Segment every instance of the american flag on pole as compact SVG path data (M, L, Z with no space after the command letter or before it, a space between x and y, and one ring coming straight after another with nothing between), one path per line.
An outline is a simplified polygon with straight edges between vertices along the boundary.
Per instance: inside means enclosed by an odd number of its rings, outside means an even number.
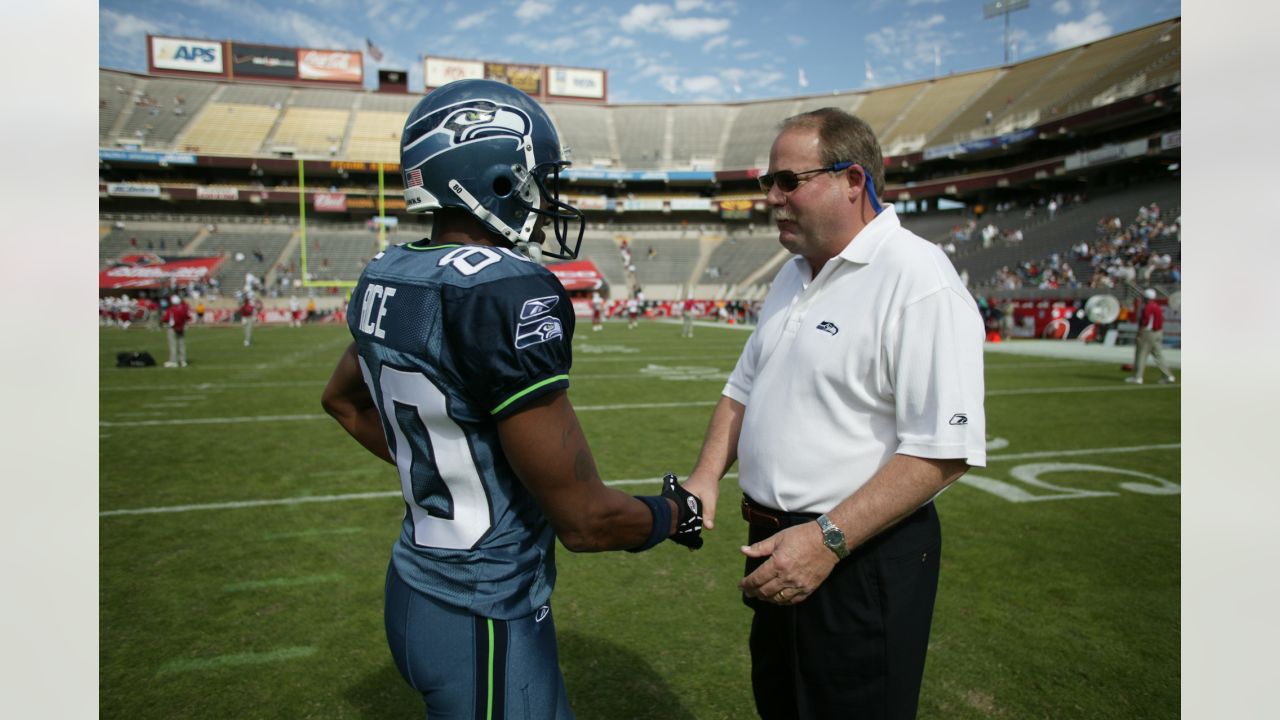
M370 38L366 38L367 53L376 61L380 63L383 59L383 53L373 42Z
M423 185L423 180L421 170L419 167L411 170L406 173L406 183L408 187L417 187Z

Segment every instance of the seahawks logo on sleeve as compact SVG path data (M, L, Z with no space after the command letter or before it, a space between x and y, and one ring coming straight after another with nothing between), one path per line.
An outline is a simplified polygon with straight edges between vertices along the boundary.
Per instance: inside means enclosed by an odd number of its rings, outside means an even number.
M515 348L522 349L551 340L565 337L561 320L548 314L557 304L559 299L556 295L529 299L522 305L518 322L516 327Z

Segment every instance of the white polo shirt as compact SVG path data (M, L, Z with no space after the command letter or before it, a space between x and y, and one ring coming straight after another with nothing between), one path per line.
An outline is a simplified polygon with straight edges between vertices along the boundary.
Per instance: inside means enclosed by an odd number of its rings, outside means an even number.
M853 493L896 453L934 459L964 458L971 466L985 466L985 428L983 358L984 326L975 303L942 250L901 227L893 207L887 207L811 280L808 262L799 255L786 263L777 275L761 311L760 322L748 341L722 393L746 406L738 448L740 484L746 495L767 506L790 512L826 512Z

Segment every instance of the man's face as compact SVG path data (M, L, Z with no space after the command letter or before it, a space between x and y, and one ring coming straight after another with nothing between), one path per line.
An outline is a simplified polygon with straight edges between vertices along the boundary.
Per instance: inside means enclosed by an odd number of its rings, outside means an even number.
M789 251L806 258L816 267L839 252L849 238L844 235L847 215L849 211L848 188L844 173L821 172L800 177L801 184L791 192L784 192L776 182L765 198L774 211L780 244ZM819 137L816 129L795 128L783 132L776 139L770 151L769 173L787 170L798 173L822 167L819 151Z

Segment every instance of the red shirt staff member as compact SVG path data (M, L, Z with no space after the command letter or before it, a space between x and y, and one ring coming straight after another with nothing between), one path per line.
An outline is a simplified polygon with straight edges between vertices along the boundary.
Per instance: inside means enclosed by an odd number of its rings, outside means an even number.
M187 367L185 336L185 328L192 318L186 301L174 294L170 299L170 303L160 320L166 327L169 351L169 359L163 367Z
M1157 293L1152 287L1143 291L1146 302L1139 315L1139 326L1137 338L1137 351L1135 359L1135 375L1124 378L1127 383L1142 384L1145 367L1148 356L1154 358L1156 366L1162 373L1161 384L1173 383L1176 379L1162 356L1164 314L1161 305L1156 301Z
M240 309L241 320L244 327L244 347L250 347L253 327L256 322L256 315L260 305L249 291L245 291Z
M932 499L971 466L985 465L982 350L984 331L977 307L942 250L902 228L892 206L881 208L874 191L883 181L882 153L869 125L841 110L826 108L787 119L772 147L768 173L759 179L778 226L780 244L797 256L783 265L766 298L760 318L714 410L700 456L686 487L703 499L706 528L713 528L719 478L737 461L749 531L743 595L754 612L750 638L754 699L761 718L911 718L916 712L938 579L941 534Z

